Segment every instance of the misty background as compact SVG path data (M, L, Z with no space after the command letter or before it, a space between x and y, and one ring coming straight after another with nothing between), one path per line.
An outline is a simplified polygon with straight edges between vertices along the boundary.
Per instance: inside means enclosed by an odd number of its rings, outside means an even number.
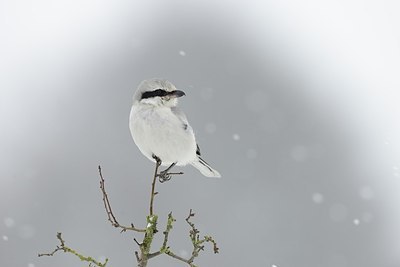
M142 239L140 234L121 233L109 224L102 203L97 166L101 164L113 210L119 222L143 227L148 209L151 176L155 166L141 154L131 139L128 123L133 94L141 80L156 77L166 78L187 94L179 102L194 129L205 160L222 173L222 179L207 179L191 166L180 168L185 174L157 187L155 213L159 215L159 230L163 229L169 211L177 220L169 238L171 249L184 258L192 251L185 220L190 208L196 212L195 223L202 234L211 234L217 241L221 252L214 256L208 246L196 261L199 266L331 267L370 266L391 267L400 266L400 123L400 33L399 4L395 1L178 1L52 1L2 0L0 7L0 267L87 266L74 256L62 253L46 258L38 258L36 253L51 252L58 243L56 232L61 231L68 245L87 255L102 259L109 257L109 266L136 266L134 251L138 249L132 238ZM163 255L151 260L149 266L185 266L181 263ZM161 232L153 244L154 251L161 246Z

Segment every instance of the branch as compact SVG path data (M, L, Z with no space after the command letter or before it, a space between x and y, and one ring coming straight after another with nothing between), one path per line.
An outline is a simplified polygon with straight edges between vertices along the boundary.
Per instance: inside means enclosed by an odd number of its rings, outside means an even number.
M185 219L186 221L192 229L190 230L189 235L191 239L193 245L192 256L189 260L190 263L193 262L194 258L198 256L199 252L204 249L204 245L202 245L203 243L208 242L212 243L213 245L213 250L214 254L220 253L219 252L219 248L218 248L215 240L210 236L206 236L202 239L199 238L199 231L195 226L190 220L191 217L194 217L195 214L190 210L188 217Z
M162 252L166 250L168 248L167 245L169 233L173 227L173 224L176 220L173 218L172 213L171 211L168 215L168 217L166 229L163 233L164 235L164 239L163 244L160 250Z
M146 230L137 228L132 224L130 225L132 226L124 226L119 224L117 220L112 211L112 209L105 188L105 181L102 174L101 167L99 164L98 169L100 177L100 188L102 192L103 196L103 201L104 205L108 218L108 219L113 226L117 228L122 228L121 232L125 232L128 230L130 230L138 232L146 232Z
M139 247L140 247L141 252L139 257L138 266L141 267L146 267L149 257L152 242L153 242L154 235L158 232L157 228L157 224L158 216L156 215L150 215L148 216L147 217L147 223L146 232L142 242Z
M156 160L156 165L154 174L152 184L150 200L149 215L152 216L153 214L153 208L154 196L159 193L155 191L156 178L158 175L158 169L161 164L161 160L155 156L154 155L154 159Z
M65 252L66 253L70 253L76 256L82 261L90 262L89 263L90 267L92 263L99 267L106 267L107 262L108 264L108 259L106 259L104 263L102 263L98 261L91 257L84 256L73 249L70 248L65 245L65 241L63 240L60 232L58 233L57 234L57 238L60 242L60 245L56 247L56 249L50 253L46 253L38 254L38 257L47 256L53 256L56 252L61 251Z
M168 213L168 219L166 229L163 233L164 237L163 244L159 251L152 253L148 254L148 259L158 256L165 253L167 255L171 257L187 264L191 267L197 267L193 263L194 259L198 256L200 251L204 249L204 243L208 242L213 244L213 250L215 254L219 253L219 249L215 240L210 236L206 236L202 239L199 238L199 230L197 230L194 224L190 220L191 217L194 217L195 214L190 210L188 217L185 219L191 228L189 235L193 245L192 255L188 260L173 253L168 245L167 246L169 234L172 228L173 228L173 224L176 220L172 217L172 213Z
M190 220L195 214L190 210L188 217L185 219L190 227L189 236L192 242L193 248L190 259L186 259L175 254L168 245L168 240L171 229L172 230L175 220L172 215L172 212L169 213L165 231L163 232L164 236L163 242L160 250L153 253L150 253L151 246L155 235L158 231L157 228L158 216L153 213L154 202L154 198L157 192L155 192L156 178L166 175L182 174L180 173L166 173L172 165L166 170L158 174L158 170L162 162L158 158L154 156L156 163L151 190L149 213L147 217L147 225L145 229L136 228L132 223L131 226L126 226L120 225L113 213L105 188L105 184L100 165L98 169L100 177L100 187L103 197L103 202L107 215L108 219L113 226L117 228L122 228L121 233L129 230L137 232L144 233L143 241L140 244L134 237L134 240L140 249L140 253L135 250L135 255L138 263L138 267L147 267L148 260L162 254L165 254L175 259L185 263L192 267L197 267L193 262L195 258L199 256L200 251L204 249L204 243L212 243L213 247L214 253L218 253L219 249L214 239L210 236L204 236L201 240L199 236L199 231ZM57 233L57 237L61 244L49 253L38 254L39 257L46 256L52 256L59 251L67 252L72 254L79 258L82 261L88 262L90 267L95 265L99 267L105 267L108 262L107 258L103 264L91 257L84 256L76 251L66 246L64 241L61 236L61 233ZM161 179L160 182L169 180L167 179Z
M164 253L169 250L169 247L167 246L169 233L170 231L173 227L173 222L177 221L173 218L172 213L171 211L168 215L168 217L166 229L163 233L164 234L164 238L162 246L159 251L152 253L151 252L148 256L148 259L150 259L160 255Z

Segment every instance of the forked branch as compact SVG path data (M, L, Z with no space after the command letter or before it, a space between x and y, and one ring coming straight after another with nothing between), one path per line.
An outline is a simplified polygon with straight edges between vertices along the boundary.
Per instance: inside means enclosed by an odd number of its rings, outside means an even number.
M134 240L139 247L140 251L136 251L135 255L138 263L138 267L147 267L148 260L160 255L165 254L177 260L187 264L191 267L196 267L194 260L204 248L204 244L208 242L213 244L214 253L218 253L219 250L215 241L211 236L205 236L200 239L199 231L195 226L191 219L195 214L190 210L188 217L185 219L190 227L189 236L193 246L191 257L186 259L174 253L168 244L169 235L175 221L171 213L169 213L166 227L163 233L164 237L161 248L157 251L152 253L150 252L154 237L158 230L157 231L158 216L154 212L154 197L158 194L155 190L156 182L158 177L160 178L160 182L168 181L172 175L178 175L183 173L168 173L169 168L160 174L158 172L161 162L157 157L155 157L156 165L152 182L149 210L149 214L146 219L147 224L145 229L136 228L133 224L126 226L119 224L112 210L108 196L105 187L105 182L100 165L98 169L100 177L100 187L102 194L102 198L108 219L112 226L121 229L121 232L132 231L144 233L143 241L140 244L134 237ZM60 245L55 248L51 253L43 253L38 255L39 257L46 256L52 256L59 251L67 252L77 256L80 260L88 262L90 266L106 267L108 259L103 263L91 257L84 256L73 249L65 245L65 241L61 238L61 233L57 233L57 238L60 242Z
M124 226L118 223L117 219L116 218L113 213L105 188L105 181L102 174L101 166L99 164L98 169L100 177L100 188L102 192L104 205L108 218L108 219L113 226L117 228L122 228L121 232L124 232L128 230L139 232L146 232L146 230L137 228L133 225L133 223L132 222L130 226Z
M65 241L63 240L60 231L57 235L57 239L60 241L60 245L56 247L56 249L50 253L46 253L38 254L38 257L47 256L52 256L59 251L67 252L72 254L76 256L82 261L88 262L90 266L91 265L93 264L99 267L106 267L108 260L106 258L104 263L102 263L89 256L85 256L79 253L75 250L65 245Z

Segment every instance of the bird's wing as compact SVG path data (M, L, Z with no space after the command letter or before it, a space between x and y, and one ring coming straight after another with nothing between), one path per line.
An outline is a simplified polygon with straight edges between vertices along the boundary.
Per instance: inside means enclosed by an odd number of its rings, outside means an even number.
M196 154L199 156L201 156L200 148L198 144L197 145Z
M182 121L183 127L186 131L187 130L194 132L193 131L191 127L188 122L186 115L177 107L172 107L171 110L173 114L174 114ZM199 157L201 155L200 150L200 148L198 144L196 144L197 148L196 149L196 153Z
M177 116L178 119L182 122L182 126L184 129L185 130L191 130L191 128L187 119L186 115L177 107L172 107L171 110L173 114Z

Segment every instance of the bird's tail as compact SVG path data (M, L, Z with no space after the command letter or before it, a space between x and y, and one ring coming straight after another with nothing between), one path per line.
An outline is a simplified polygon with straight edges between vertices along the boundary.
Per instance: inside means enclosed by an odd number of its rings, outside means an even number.
M192 162L191 164L201 172L204 176L208 177L212 177L219 178L221 177L220 173L211 167L210 167L208 163L204 161L201 157L198 156L196 161Z

